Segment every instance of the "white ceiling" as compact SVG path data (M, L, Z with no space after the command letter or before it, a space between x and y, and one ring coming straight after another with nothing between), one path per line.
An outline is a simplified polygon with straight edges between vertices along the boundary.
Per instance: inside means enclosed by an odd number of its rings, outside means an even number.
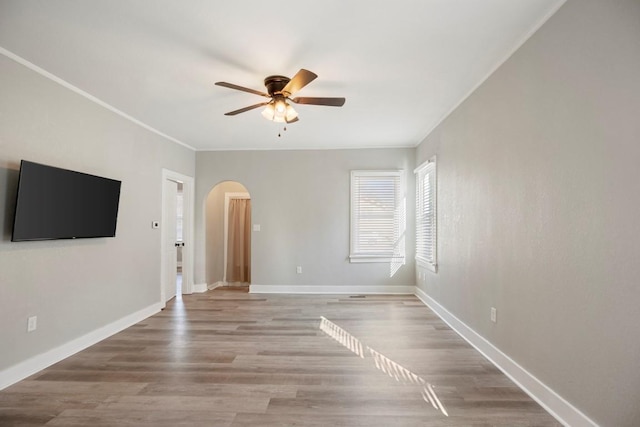
M563 0L402 0L380 2L373 0L340 0L280 2L257 0L229 1L193 0L0 0L0 47L50 73L171 138L199 150L414 147L562 4ZM230 118L223 113L264 101L258 96L213 85L219 80L264 91L263 78L276 73L291 77L302 67L317 73L319 78L298 92L297 96L347 97L343 108L302 105L295 105L301 119L278 138L282 126L263 119L259 108Z

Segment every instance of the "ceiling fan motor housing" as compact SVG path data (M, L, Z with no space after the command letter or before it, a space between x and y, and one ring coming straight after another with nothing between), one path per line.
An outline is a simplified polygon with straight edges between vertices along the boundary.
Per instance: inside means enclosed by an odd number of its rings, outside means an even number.
M283 88L288 84L290 80L288 77L277 75L272 75L274 76L269 76L265 78L264 83L268 93L271 96L281 93Z

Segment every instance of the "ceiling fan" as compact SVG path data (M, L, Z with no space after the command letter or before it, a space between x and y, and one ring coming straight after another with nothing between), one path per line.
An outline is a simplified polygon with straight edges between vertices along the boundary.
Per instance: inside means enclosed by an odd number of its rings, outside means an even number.
M305 69L300 69L293 78L277 75L268 76L264 80L264 84L267 90L267 93L225 82L216 82L215 85L259 95L270 99L270 100L229 112L224 114L228 116L232 116L264 106L267 107L263 110L262 115L269 120L282 123L292 123L298 121L298 114L288 102L289 101L298 104L333 106L342 107L345 102L345 98L311 97L299 97L291 98L291 96L317 78L316 74Z

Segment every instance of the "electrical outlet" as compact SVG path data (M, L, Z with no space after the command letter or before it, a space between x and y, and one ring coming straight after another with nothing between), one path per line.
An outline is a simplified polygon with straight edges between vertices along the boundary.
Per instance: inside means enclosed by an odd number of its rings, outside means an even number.
M297 274L301 274L302 272L302 268L301 266L297 266L296 269Z
M37 328L37 316L31 316L33 317L29 317L28 320L27 331L30 332L35 331Z
M495 307L491 307L490 316L490 318L493 323L497 323L497 310Z

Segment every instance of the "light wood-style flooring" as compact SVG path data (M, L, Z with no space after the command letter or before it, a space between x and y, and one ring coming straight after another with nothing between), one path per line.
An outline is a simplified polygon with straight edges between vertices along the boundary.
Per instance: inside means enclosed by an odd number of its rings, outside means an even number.
M165 310L0 392L0 426L12 426L266 426L558 426L557 422L480 354L472 348L414 296L347 296L249 295L245 289L222 289L172 300Z

